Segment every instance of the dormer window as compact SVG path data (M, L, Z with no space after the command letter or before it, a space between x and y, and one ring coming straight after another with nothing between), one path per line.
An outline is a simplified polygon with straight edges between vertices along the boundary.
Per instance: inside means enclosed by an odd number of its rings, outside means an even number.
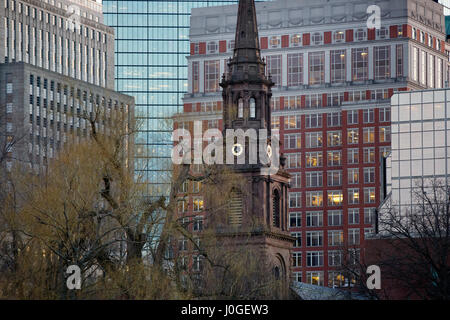
M398 25L397 28L398 33L398 37L402 37L403 35L403 25Z
M279 36L272 36L270 39L270 47L273 48L279 48L281 43L281 41Z
M367 33L365 29L358 29L357 31L356 29L355 35L355 39L358 41L362 41L366 40L367 36Z
M295 35L291 35L291 37L290 42L292 47L297 47L301 46L302 42L302 38L300 34L293 34Z
M377 35L378 39L383 39L387 38L388 34L388 29L386 27L382 27L379 29L377 29Z
M422 32L420 32L420 41L421 43L425 43L425 34L422 30Z
M315 45L321 45L323 42L323 37L322 33L317 32L312 35L312 43Z
M412 28L412 39L417 40L417 33L416 28Z
M335 31L333 36L334 42L338 43L346 41L345 40L345 35L344 31L340 30L342 31Z
M428 38L428 46L432 47L433 45L433 37L430 35Z
M194 55L200 54L199 53L199 43L194 43Z
M207 48L208 54L212 54L216 53L218 49L218 46L217 42L210 42L207 44Z

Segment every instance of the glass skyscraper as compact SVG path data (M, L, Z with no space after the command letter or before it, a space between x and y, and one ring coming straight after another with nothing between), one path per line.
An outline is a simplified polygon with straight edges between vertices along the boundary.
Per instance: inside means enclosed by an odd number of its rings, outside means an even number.
M222 5L237 3L237 0L209 1L195 1L173 0L158 1L146 0L103 0L103 7L105 23L115 29L115 64L116 90L135 97L136 106L135 113L140 126L139 132L136 136L136 156L135 165L136 175L142 177L144 182L148 184L148 195L155 196L168 193L170 178L172 141L171 141L172 123L170 119L173 114L182 111L182 98L187 89L187 62L186 57L189 53L189 36L190 14L192 8Z

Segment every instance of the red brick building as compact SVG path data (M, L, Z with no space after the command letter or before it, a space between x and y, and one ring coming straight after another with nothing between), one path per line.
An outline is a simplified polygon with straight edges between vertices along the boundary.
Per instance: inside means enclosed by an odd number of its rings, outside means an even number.
M379 3L381 11L381 29L367 28L369 1L305 1L282 0L256 4L262 53L275 86L272 99L272 129L279 129L282 143L282 150L287 158L287 168L292 177L289 192L289 230L297 240L292 257L293 280L321 285L342 286L346 283L338 272L342 245L352 246L357 254L365 247L365 234L373 231L374 213L380 202L380 158L390 149L390 98L394 92L401 91L443 87L447 81L448 61L445 48L445 24L442 6L430 0L383 1ZM203 120L203 128L222 128L222 97L219 83L233 50L237 6L192 9L190 38L192 51L188 59L188 91L184 99L184 113L177 116L175 127L192 128L192 121ZM198 198L191 196L188 210L196 210Z

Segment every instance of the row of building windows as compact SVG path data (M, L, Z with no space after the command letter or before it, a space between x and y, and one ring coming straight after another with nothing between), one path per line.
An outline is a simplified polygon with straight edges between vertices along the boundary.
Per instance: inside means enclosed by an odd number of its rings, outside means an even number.
M305 148L318 148L324 146L323 139L323 132L305 132ZM284 150L294 149L298 149L302 147L301 141L302 133L296 133L292 134L284 134ZM327 147L335 147L342 146L344 143L341 131L328 131L326 135ZM375 127L370 127L368 128L362 128L363 134L362 140L364 144L375 143ZM359 133L360 129L347 129L347 144L358 144L360 140L359 137ZM384 143L385 142L390 142L391 138L390 130L391 130L390 126L385 127L379 127L379 137L378 142Z
M362 169L363 172L362 179L360 179L360 168L347 168L347 184L359 184L361 181L365 184L370 184L375 183L375 167L366 167ZM305 187L310 188L314 188L323 187L324 172L320 171L306 171L305 174ZM327 186L342 186L343 182L343 174L342 170L330 170L325 173L327 180ZM291 188L302 188L301 179L302 173L295 172L291 172Z
M307 54L299 53L293 53L287 54L287 67L286 74L288 87L297 87L303 85L325 85L325 55L330 54L330 84L345 84L349 79L347 76L347 63L350 63L351 69L350 80L356 82L369 80L369 47L358 48L312 52L308 53L306 61L303 57ZM373 47L373 60L374 80L385 80L391 78L391 45ZM204 92L215 92L220 90L219 84L220 78L220 60L208 60L204 62ZM267 65L267 72L272 78L277 87L282 85L282 54L277 55L269 55L265 57ZM403 45L392 46L395 50L396 60L392 63L395 63L396 77L400 77L404 76L404 54ZM200 91L200 61L192 61L192 92L196 93ZM347 59L347 54L350 54L350 60ZM442 72L442 68L438 69Z
M305 213L306 227L324 227L323 211L313 211ZM328 210L327 213L327 219L326 221L328 226L342 226L344 221L343 220L343 210ZM289 228L299 228L303 226L302 219L302 212L289 212ZM376 220L375 213L376 215L376 207L365 207L364 210L364 224L374 224ZM348 224L360 224L360 216L359 208L352 208L348 210Z
M4 5L5 9L9 9L12 11L16 11L20 14L24 14L25 16L29 16L35 19L43 20L43 16L45 16L45 22L49 24L50 18L50 14L46 14L41 10L27 4L24 5L21 1L15 0L4 0ZM50 0L42 0L44 2L61 9L68 10L73 7L68 6L67 4L60 1ZM99 16L93 15L85 11L80 11L76 13L85 18L99 22ZM90 0L87 0L81 3L85 6L91 7L91 9L94 9L93 5ZM53 16L52 20L54 25L55 25L56 16ZM98 9L102 8L97 5L95 9L100 10Z
M338 271L328 271L328 287L332 288L343 287L353 287L356 282L356 277L349 277ZM324 286L324 271L306 271L306 283L320 286ZM294 281L302 282L302 272L294 272Z
M306 247L320 247L324 246L324 231L305 231L306 237ZM327 246L344 246L344 231L342 230L328 230L327 233L328 237ZM350 245L360 245L360 228L349 228L348 231L348 239L345 244ZM290 235L296 239L294 243L294 248L300 248L303 246L302 239L302 232L292 232ZM372 227L364 229L366 235L373 233L374 229Z
M84 44L80 42L71 40L63 36L59 36L55 34L5 17L4 20L4 52L5 62L23 61L41 67L85 81L104 86L106 85L107 69L108 64L106 51L98 45L93 47L88 41Z
M324 267L324 251L306 251L306 267ZM342 264L344 255L342 251L338 250L331 250L327 252L328 254L328 266L333 267L341 266ZM303 266L302 261L303 252L293 252L292 256L293 260L293 267L298 268ZM360 260L360 256L359 249L352 249L348 254L350 257L349 262L353 264ZM359 239L359 229L349 229L349 240L357 241L353 239ZM367 229L367 233L371 232Z
M305 193L306 207L324 207L323 200L323 191L307 191ZM327 190L326 193L327 194L326 199L328 206L342 206L344 202L344 192L341 190ZM361 199L365 204L372 204L376 203L376 192L375 187L364 187L363 190L363 199ZM347 191L347 204L352 205L358 204L360 203L360 188L348 188ZM302 208L302 192L289 192L289 208Z
M312 45L321 45L325 43L343 43L347 41L367 41L367 29L361 29L349 30L333 30L331 39L324 40L326 32L315 32L311 34L307 34L297 33L288 35L289 43L289 47L301 47L304 43L304 38L306 35L310 36ZM273 49L282 48L282 36L272 36L268 38L268 48ZM219 46L218 41L211 41L206 43L206 54L215 54L219 52ZM385 26L383 26L376 30L376 40L380 40L389 38L389 29ZM403 37L403 25L397 25L397 35L391 35L392 38ZM194 48L193 52L195 56L200 53L200 45L198 42L193 44ZM228 40L227 48L231 52L234 48L234 40ZM352 37L347 39L347 34Z
M318 151L314 152L305 152L305 168L318 168L323 166L323 155L322 151ZM286 169L298 169L302 167L302 153L286 153L285 155L287 159ZM328 167L337 166L342 165L342 155L340 150L335 151L328 151L326 154L326 158ZM359 156L361 151L357 148L352 148L347 150L347 164L359 164L360 162ZM362 153L363 157L363 163L375 163L375 147L367 147L369 148L364 148ZM380 147L380 155L385 156L390 152L390 147L386 146L384 147Z

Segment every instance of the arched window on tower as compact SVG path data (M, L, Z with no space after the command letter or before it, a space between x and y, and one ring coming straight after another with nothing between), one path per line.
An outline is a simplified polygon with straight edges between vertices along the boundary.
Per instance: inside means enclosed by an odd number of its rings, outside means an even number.
M243 99L239 99L238 106L238 118L243 118L244 115L243 114L244 106Z
M254 98L251 98L250 101L250 118L255 118L256 116L256 103Z
M280 211L281 207L280 202L280 195L278 190L276 189L275 188L273 195L273 226L279 228L280 226L280 218L281 216Z

